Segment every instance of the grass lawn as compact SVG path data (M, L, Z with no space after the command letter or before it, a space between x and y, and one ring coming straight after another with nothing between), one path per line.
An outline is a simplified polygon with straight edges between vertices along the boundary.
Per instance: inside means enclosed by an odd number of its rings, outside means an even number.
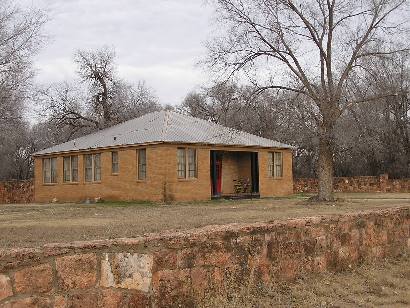
M95 204L42 204L0 205L0 247L33 247L52 242L66 242L80 240L105 239L121 237L134 237L145 233L158 232L166 230L177 230L188 229L215 224L223 224L245 222L265 222L285 218L335 214L399 206L410 206L410 193L394 194L338 194L344 201L326 204L316 204L307 202L308 195L295 195L285 198L256 199L252 200L220 200L204 202L178 203L168 205L145 202L107 202Z

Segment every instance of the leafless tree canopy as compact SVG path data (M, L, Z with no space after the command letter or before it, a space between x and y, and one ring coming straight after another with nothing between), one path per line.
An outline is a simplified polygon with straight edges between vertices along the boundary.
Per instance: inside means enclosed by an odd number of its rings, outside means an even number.
M227 27L227 32L214 40L209 46L210 54L207 62L213 68L227 72L228 77L240 73L248 77L259 92L269 89L287 91L302 95L307 103L315 106L314 114L319 138L319 153L318 174L320 183L319 199L324 200L332 199L333 175L334 133L335 125L342 114L353 105L379 98L366 95L360 99L353 98L348 87L352 76L362 76L368 73L368 60L392 55L399 51L408 51L408 46L399 45L400 39L407 34L404 22L408 15L407 0L371 0L361 1L339 0L315 0L301 1L279 0L214 0L219 13L221 24ZM398 94L385 92L382 97Z
M135 86L128 83L118 77L116 70L114 49L105 47L94 51L77 51L74 58L78 68L79 81L65 82L53 85L42 91L38 103L42 107L44 114L48 117L48 121L62 130L60 141L65 141L77 136L107 127L161 108L151 89L146 86L144 82L140 82Z
M32 66L32 59L44 39L41 29L46 20L45 16L41 11L31 10L22 10L17 7L10 1L1 1L0 4L0 179L9 177L18 178L24 178L30 175L30 149L32 145L28 140L28 127L25 123L23 117L25 100L29 94L31 86L33 73Z

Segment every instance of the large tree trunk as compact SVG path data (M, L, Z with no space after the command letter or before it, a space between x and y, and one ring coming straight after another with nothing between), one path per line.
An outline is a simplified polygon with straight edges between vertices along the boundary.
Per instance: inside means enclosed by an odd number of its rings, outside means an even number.
M321 201L330 201L334 200L333 189L334 162L333 159L333 136L331 128L328 128L320 133L319 140L319 151L318 174L319 183L318 200Z

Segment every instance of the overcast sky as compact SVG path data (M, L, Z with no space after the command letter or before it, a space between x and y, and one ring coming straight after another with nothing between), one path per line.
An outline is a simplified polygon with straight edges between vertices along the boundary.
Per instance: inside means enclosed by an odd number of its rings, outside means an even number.
M78 49L95 49L107 44L116 48L119 75L124 79L136 83L140 80L145 80L154 91L162 104L178 104L190 90L208 81L204 72L195 64L207 53L204 45L211 32L212 16L212 9L204 4L204 0L14 0L19 4L26 7L31 6L38 7L46 10L50 20L46 25L45 32L49 37L47 43L36 58L37 81L41 83L56 82L75 78L76 68L73 62L73 54Z

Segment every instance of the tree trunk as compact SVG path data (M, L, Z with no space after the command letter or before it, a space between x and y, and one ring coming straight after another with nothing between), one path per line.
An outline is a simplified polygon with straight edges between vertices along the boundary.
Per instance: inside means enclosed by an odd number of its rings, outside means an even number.
M318 200L321 201L330 201L334 200L333 189L334 162L333 161L333 134L330 132L333 130L328 128L323 132L320 133L319 140L319 151L318 174L319 183Z

